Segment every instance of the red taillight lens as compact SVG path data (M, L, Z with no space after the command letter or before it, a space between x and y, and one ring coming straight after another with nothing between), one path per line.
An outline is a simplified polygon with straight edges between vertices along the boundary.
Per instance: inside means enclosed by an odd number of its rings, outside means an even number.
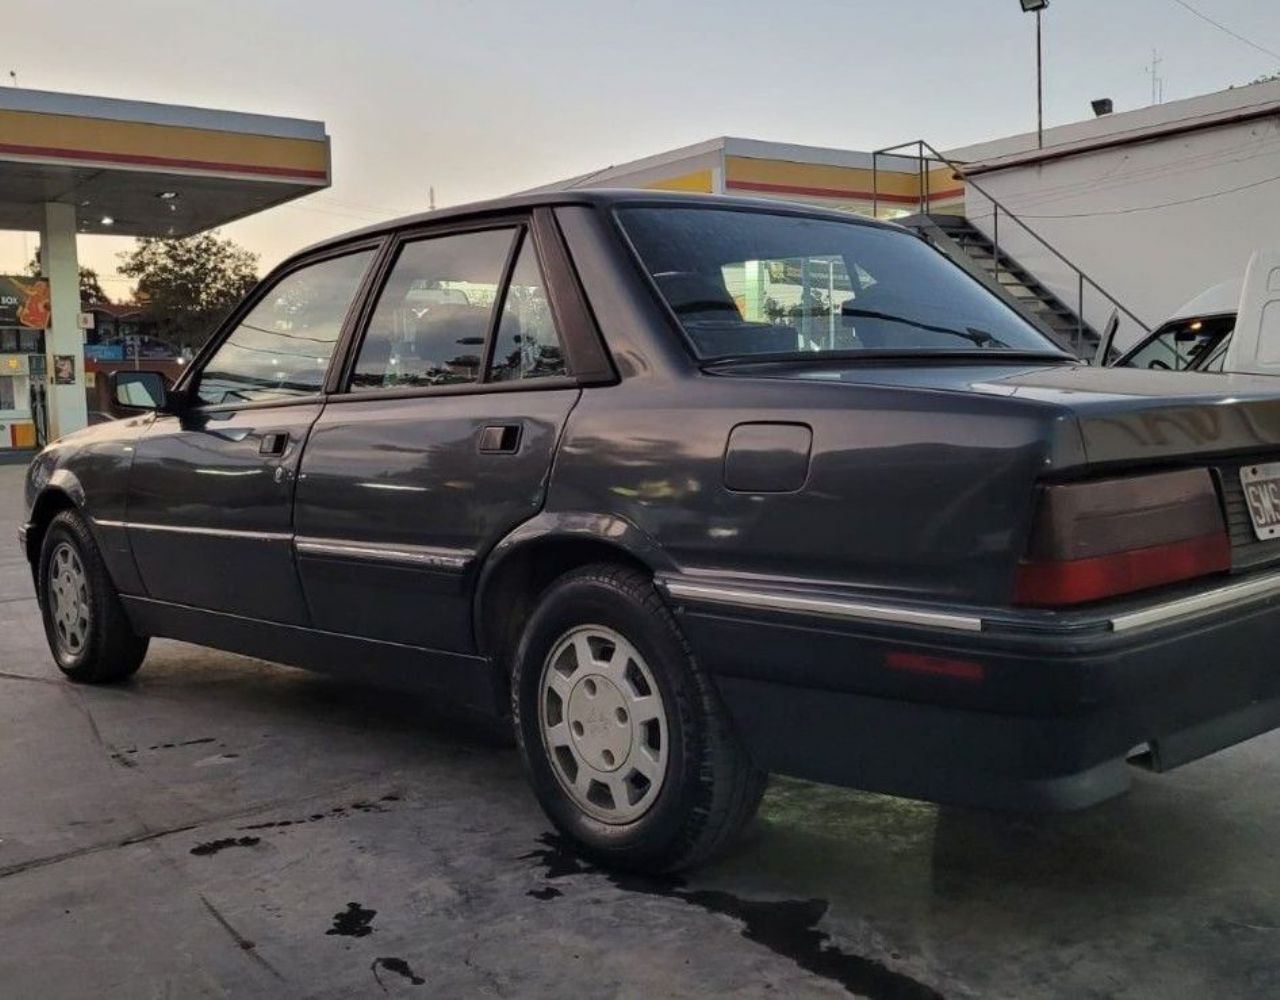
M1046 607L1074 605L1228 570L1232 556L1218 496L1207 469L1196 469L1134 477L1041 487L1027 555L1018 567L1013 596L1014 604Z
M977 662L925 655L907 651L891 650L885 653L885 665L891 669L909 673L944 677L973 682L980 682L984 680L986 671L983 665Z

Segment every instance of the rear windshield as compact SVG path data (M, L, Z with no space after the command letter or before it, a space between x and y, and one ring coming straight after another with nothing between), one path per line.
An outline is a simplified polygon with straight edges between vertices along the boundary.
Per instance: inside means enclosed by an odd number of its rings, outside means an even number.
M1052 342L970 276L913 235L895 229L764 211L710 208L623 207L617 213L628 238L702 359L809 352L891 351L934 352L1011 350L1062 353Z

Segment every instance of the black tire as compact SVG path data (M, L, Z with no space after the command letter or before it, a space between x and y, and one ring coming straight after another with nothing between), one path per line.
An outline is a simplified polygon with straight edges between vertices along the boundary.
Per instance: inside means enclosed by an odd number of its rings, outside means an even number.
M517 741L536 796L551 822L588 858L609 868L666 874L702 864L725 850L757 810L769 776L755 765L736 733L710 679L699 667L672 614L645 573L629 567L604 563L577 569L558 579L543 595L525 627L514 658L512 709ZM571 633L589 626L603 626L625 639L644 659L661 695L667 736L665 775L645 813L629 821L610 823L588 813L563 787L544 736L543 677L550 656Z
M145 657L150 639L134 634L93 538L83 518L74 510L59 512L52 520L43 538L38 567L39 601L47 639L57 665L68 678L76 682L100 684L118 681L135 674ZM57 586L68 587L71 579L67 574L78 564L83 581L79 593L83 604L82 627L68 632L65 619L59 620ZM54 581L52 568L56 559L65 570L60 581Z

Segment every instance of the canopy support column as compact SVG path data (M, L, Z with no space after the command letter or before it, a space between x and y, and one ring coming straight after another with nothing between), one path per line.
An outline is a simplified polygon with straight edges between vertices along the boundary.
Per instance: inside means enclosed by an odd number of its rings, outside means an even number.
M50 283L51 321L45 335L45 347L47 362L47 392L49 423L49 441L87 426L87 404L84 365L83 334L79 326L80 300L75 205L51 202L44 205L43 223L40 234L40 255L42 271ZM65 362L60 368L58 360L72 358L73 382L60 382L67 375Z

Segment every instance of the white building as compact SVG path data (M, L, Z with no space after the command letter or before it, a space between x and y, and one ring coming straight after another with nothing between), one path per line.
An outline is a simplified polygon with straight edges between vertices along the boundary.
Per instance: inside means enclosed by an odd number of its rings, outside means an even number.
M1242 274L1249 257L1257 247L1280 240L1280 83L1271 81L1046 130L1044 150L1036 149L1034 132L951 151L950 157L966 162L965 214L974 225L991 236L993 214L989 194L1153 327L1204 288ZM1064 265L1014 224L1001 233L1001 246L1069 304L1076 299L1077 281ZM1095 294L1086 295L1085 318L1096 328L1103 324L1112 307ZM1138 332L1130 323L1118 339L1122 345L1132 341Z
M955 169L938 161L918 161L914 147L890 155L726 137L606 168L546 187L632 186L783 198L891 219L926 212L932 216L963 216L986 237L985 247L962 241L980 272L1026 302L1026 289L1009 272L1017 264L1057 299L1057 311L1082 312L1087 328L1101 330L1115 306L1093 286L1100 286L1151 329L1183 303L1212 284L1241 275L1253 249L1272 242L1280 214L1280 82L1274 80L1045 130L1043 149L1037 149L1034 131L945 152ZM1123 313L1118 345L1132 343L1142 328ZM989 245L995 241L1009 266L995 274ZM992 197L1007 211L994 212ZM1075 322L1061 319L1060 330Z

